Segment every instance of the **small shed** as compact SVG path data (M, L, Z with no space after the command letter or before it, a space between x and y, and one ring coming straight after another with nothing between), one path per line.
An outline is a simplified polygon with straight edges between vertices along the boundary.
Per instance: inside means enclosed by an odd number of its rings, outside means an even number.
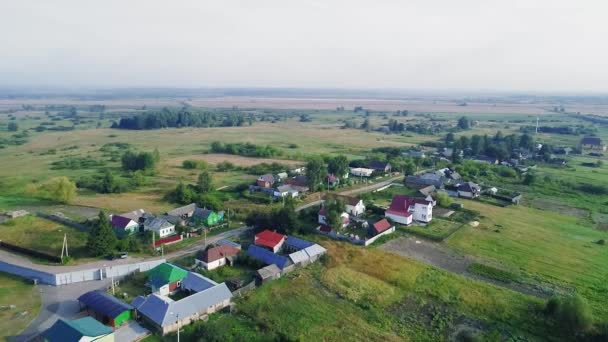
M276 265L272 264L260 269L256 272L256 280L259 284L263 284L269 281L280 278L281 272L281 271Z
M78 300L83 307L94 317L101 322L114 327L118 327L132 319L133 306L123 302L113 296L101 291L97 290L88 292L80 296Z

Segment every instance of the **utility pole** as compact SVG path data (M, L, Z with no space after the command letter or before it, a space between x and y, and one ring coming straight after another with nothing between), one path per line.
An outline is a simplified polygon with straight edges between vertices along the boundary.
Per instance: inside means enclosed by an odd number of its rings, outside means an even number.
M112 267L110 267L111 278L112 286L112 294L115 295L115 290L114 275L112 269Z
M64 234L64 236L61 253L61 261L63 264L64 257L64 253L66 257L69 257L69 254L67 242L67 234Z

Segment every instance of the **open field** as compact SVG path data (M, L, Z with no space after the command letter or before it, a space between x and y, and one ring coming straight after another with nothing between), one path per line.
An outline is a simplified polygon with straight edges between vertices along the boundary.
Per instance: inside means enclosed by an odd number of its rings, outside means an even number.
M52 255L56 256L60 256L64 235L67 234L68 245L70 256L77 257L87 256L85 248L87 233L41 218L30 215L10 220L0 225L0 240Z
M41 301L40 294L38 290L32 283L21 278L6 274L0 272L0 340L7 339L16 336L34 320L40 311ZM11 304L16 307L10 308Z
M605 266L608 262L608 248L597 244L598 239L608 239L608 233L597 230L585 221L578 218L520 206L512 206L503 208L472 201L463 201L466 207L483 213L478 227L465 226L446 240L447 245L459 252L495 262L520 271L524 275L543 283L550 284L566 292L575 290L588 300L597 319L608 319L608 309L605 305L606 282L608 271Z

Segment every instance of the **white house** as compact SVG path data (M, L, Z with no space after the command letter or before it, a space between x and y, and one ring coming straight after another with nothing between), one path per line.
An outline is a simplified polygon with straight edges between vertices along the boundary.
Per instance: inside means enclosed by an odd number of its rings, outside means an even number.
M362 200L358 198L350 197L345 197L346 201L346 207L345 209L347 213L354 216L358 216L364 213L365 213L366 208Z
M470 199L479 197L481 193L481 188L478 184L471 182L468 182L460 184L457 187L457 191L458 197L468 198Z
M273 196L277 198L290 197L294 198L298 196L299 195L299 191L293 186L288 184L286 185L282 185L275 188L273 192Z
M231 265L234 260L241 250L231 245L220 245L200 252L197 256L195 260L196 264L201 266L208 270L212 270L227 264Z
M171 235L175 233L175 225L171 223L165 219L161 217L156 217L149 223L144 226L145 230L153 231L157 234L159 238L163 238L167 236Z
M350 174L354 176L361 177L371 177L372 174L374 170L373 169L365 168L350 168Z
M385 216L398 223L405 224L411 224L413 220L426 223L432 221L432 215L433 203L424 199L414 198L402 195L398 195L394 197L390 206L385 212Z
M318 223L322 225L328 225L325 207L323 207L319 210L318 215ZM350 222L350 221L348 213L344 212L341 214L342 222L342 227L347 227Z

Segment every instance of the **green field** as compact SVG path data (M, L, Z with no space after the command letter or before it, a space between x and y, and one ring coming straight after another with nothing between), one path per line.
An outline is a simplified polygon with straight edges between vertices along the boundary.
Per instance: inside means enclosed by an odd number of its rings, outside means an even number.
M0 273L0 340L2 340L17 336L25 328L36 318L40 310L41 302L40 294L37 288L31 283L21 278L3 273ZM9 307L14 304L14 308Z
M408 226L398 226L403 230L412 234L428 238L435 241L440 241L444 239L462 227L464 223L452 221L440 218L433 218L432 222L425 226L412 225Z
M466 207L479 211L482 216L478 227L465 226L446 240L447 245L462 253L486 259L520 271L525 276L567 293L575 290L588 300L598 320L608 320L608 309L605 305L606 281L608 277L608 247L597 244L599 239L608 239L608 233L596 229L584 219L520 206L512 206L503 208L472 201L464 201Z

